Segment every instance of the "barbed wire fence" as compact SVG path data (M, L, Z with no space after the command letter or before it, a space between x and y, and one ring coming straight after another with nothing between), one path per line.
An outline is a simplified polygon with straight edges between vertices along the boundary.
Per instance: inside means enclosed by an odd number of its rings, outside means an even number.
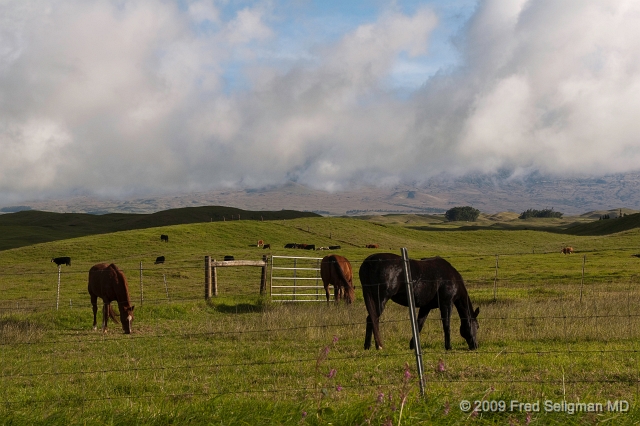
M640 385L640 348L637 343L640 312L636 287L639 278L636 274L619 275L614 279L585 276L584 272L568 278L547 279L544 284L517 277L501 278L506 274L496 255L496 275L479 280L465 280L471 299L483 309L479 320L485 333L480 339L480 353L487 359L508 358L516 366L524 359L537 359L539 370L527 378L505 374L492 380L461 375L431 375L426 379L446 387L461 384L484 386L491 381L515 388L517 384L529 384L542 392L550 386L564 389L569 386L591 384L623 389L619 394L630 395L637 401ZM220 395L273 393L284 394L308 394L317 392L317 388L310 385L283 387L266 370L279 365L299 365L301 370L318 363L318 356L293 356L284 360L252 360L244 362L220 363L212 359L199 358L196 362L186 362L161 355L167 351L162 341L213 339L222 336L280 336L317 328L337 335L348 334L355 328L363 338L366 322L364 316L361 321L342 323L327 321L320 324L270 328L257 325L250 329L221 328L211 331L155 332L148 335L143 332L130 336L125 342L121 336L88 336L79 332L88 330L56 324L59 338L21 341L1 341L3 358L18 351L22 354L24 367L3 368L0 378L3 383L30 385L49 375L65 380L81 382L84 390L98 376L111 378L124 375L161 375L168 383L171 375L214 377L217 371L238 369L258 384L247 388L241 383L204 387L195 385L186 391L173 389L160 393L149 391L140 393L110 394L105 386L103 395L92 397L87 394L55 397L8 394L5 386L3 401L6 407L24 404L44 404L63 401L85 404L106 400L144 400L160 398L212 397ZM15 314L57 310L62 311L91 310L86 287L87 272L62 271L60 303L57 298L57 272L21 272L0 274L1 286L12 281L47 282L37 288L33 297L0 301L0 321ZM202 266L171 266L145 267L125 269L133 299L144 305L156 306L203 300L204 271ZM91 353L109 342L131 345L137 342L157 342L159 355L152 360L102 369L80 368L55 364L33 368L27 366L40 359L40 353L55 350L56 345L75 343ZM422 352L425 357L462 365L478 360L478 352L458 350L449 353L443 352L441 335L436 340L438 326L434 325L430 337L438 343L424 345ZM382 358L410 360L414 354L405 350L392 349L380 354L370 350L354 358L356 362ZM382 317L381 328L387 336L400 327L408 340L410 327L409 318L388 317ZM359 383L356 379L341 385L346 389L372 391L387 386L400 386L401 380L387 379L373 383ZM258 279L251 273L251 283L241 287L233 285L221 288L221 294L259 295ZM549 373L543 364L556 359L569 359L569 368L560 375ZM581 361L571 361L577 357L587 357L602 374L590 375L580 373ZM499 348L500 334L508 329L506 340L517 340L519 336L530 344ZM512 311L508 307L524 296L533 299L528 309ZM331 361L338 363L354 362L352 353L332 356ZM535 348L535 343L549 340L561 342L563 347ZM599 348L580 348L582 340L603 342ZM493 343L490 349L482 349L483 338ZM438 315L427 318L428 323L441 323ZM352 262L355 272L362 262ZM551 299L557 301L551 309L548 304ZM491 369L491 362L485 362L484 368Z

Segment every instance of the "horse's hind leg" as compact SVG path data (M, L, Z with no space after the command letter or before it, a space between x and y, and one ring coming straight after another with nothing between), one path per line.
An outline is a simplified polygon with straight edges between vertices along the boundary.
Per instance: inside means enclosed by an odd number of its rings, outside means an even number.
M371 345L371 341L373 333L373 323L370 315L368 315L366 321L366 332L365 336L364 349L366 350L370 349ZM376 342L376 347L378 346Z
M418 322L418 333L419 335L423 327L427 317L431 309L432 308L425 306L421 307L418 313L417 324ZM410 346L409 344L410 349L414 349L415 347L415 342L413 336L410 341Z
M97 330L97 312L98 308L97 305L97 296L95 296L91 295L91 301L93 313L93 331Z
M103 314L102 329L103 333L106 333L107 329L108 312L109 304L107 303L103 303Z

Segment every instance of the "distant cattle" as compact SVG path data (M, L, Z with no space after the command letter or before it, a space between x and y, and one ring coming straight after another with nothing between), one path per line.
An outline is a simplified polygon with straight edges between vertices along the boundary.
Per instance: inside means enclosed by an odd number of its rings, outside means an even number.
M264 245L264 244L263 240L258 240L257 245L257 247L260 247Z
M379 248L379 245L377 244L370 244L366 245L366 248L371 248L375 249Z
M167 242L167 244L169 239L168 235L163 234L160 236L161 242Z
M323 247L325 246L321 247L320 247L315 250L318 250L320 251L329 250L329 247Z
M315 248L316 248L314 244L308 244L310 245L305 245L304 249L309 250L315 250Z
M328 249L331 250L337 250L341 248L341 246L337 245L333 246L329 246Z
M232 261L234 260L234 256L226 255L228 256L224 256L224 261Z
M303 244L296 244L296 248L301 249L305 249L307 248L307 244L301 243Z
M289 243L285 245L284 248L297 248L295 243Z
M263 249L269 249L271 248L270 245L271 244L264 244L263 247Z
M561 252L564 254L570 254L574 253L574 248L569 246L567 247L562 248Z
M154 263L155 264L163 264L165 262L165 258L164 256L161 256L157 257Z
M51 261L52 262L59 266L64 264L68 266L71 266L71 261L70 257L55 257L57 258L52 258Z

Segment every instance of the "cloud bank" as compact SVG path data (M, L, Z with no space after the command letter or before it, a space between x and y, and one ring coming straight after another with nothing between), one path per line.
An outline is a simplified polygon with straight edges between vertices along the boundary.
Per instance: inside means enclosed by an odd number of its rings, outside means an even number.
M352 185L423 181L438 175L460 176L469 173L491 173L507 169L516 176L534 171L555 175L600 174L639 170L640 165L640 3L633 1L546 0L480 1L468 22L452 40L460 63L424 76L423 81L408 90L394 85L403 69L414 77L421 61L432 59L433 35L443 21L429 5L405 12L393 7L378 11L374 19L352 26L336 37L320 38L303 29L308 21L299 7L283 18L277 2L248 4L230 13L223 1L27 0L0 4L0 204L38 197L85 194L107 196L197 191L227 187L262 187L292 180L315 188L338 190Z

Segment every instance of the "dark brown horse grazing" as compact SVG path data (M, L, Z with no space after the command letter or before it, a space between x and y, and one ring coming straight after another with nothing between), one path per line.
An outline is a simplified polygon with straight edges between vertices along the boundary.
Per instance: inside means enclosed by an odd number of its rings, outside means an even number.
M474 311L462 278L456 269L447 261L439 257L419 260L410 260L410 266L415 304L419 309L418 318L419 332L422 328L430 310L439 307L444 331L445 349L451 349L450 332L450 317L454 304L461 319L460 332L471 350L478 349L477 333L479 308ZM363 289L363 295L368 313L364 349L370 349L372 332L375 339L376 349L382 349L382 344L379 328L379 319L384 309L386 302L390 299L403 306L408 306L402 259L399 255L387 253L379 253L367 257L360 267L359 274ZM410 342L410 349L415 348L413 337Z
M109 265L102 263L93 266L89 271L88 290L91 297L94 318L93 325L95 331L97 327L96 317L98 308L97 305L97 298L100 297L103 301L103 315L102 330L106 333L108 317L111 317L117 324L117 318L110 303L115 300L118 304L122 327L125 334L130 334L134 308L131 304L129 295L127 282L125 277L121 270L120 271L114 263Z
M334 285L334 299L337 304L342 297L347 303L351 304L354 300L354 287L352 282L353 274L351 264L345 257L337 255L328 255L323 258L321 262L320 272L326 294L327 302L329 302L330 294L329 289L329 285Z

